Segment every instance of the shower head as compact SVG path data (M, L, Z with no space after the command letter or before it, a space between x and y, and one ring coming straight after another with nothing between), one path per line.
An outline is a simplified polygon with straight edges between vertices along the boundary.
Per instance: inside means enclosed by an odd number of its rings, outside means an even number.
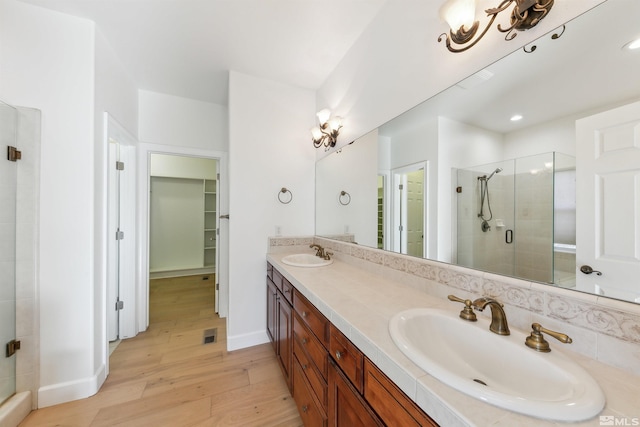
M486 179L488 181L494 174L499 173L503 171L503 170L504 169L499 167L495 169Z

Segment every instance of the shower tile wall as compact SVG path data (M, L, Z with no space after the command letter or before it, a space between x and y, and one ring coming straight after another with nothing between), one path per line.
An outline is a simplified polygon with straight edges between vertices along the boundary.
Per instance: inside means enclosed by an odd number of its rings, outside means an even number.
M38 380L39 331L37 313L36 259L38 236L38 215L40 155L40 134L41 112L35 109L18 107L19 118L18 131L18 147L22 152L22 158L19 162L17 178L16 265L16 336L21 342L21 349L17 352L16 371L16 392L32 391L33 407L36 407Z

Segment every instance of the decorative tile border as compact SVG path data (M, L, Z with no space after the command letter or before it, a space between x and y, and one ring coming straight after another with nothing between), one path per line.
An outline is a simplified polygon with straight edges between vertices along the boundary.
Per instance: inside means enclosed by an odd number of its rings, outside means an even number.
M309 245L313 244L314 238L312 237L269 237L269 247L295 246L304 245Z
M439 284L471 293L478 296L491 296L506 304L540 315L555 319L598 333L605 334L631 343L640 344L640 305L618 301L605 301L595 296L551 286L447 264L430 260L416 258L385 251L319 237L315 237L313 241L340 253L435 282Z

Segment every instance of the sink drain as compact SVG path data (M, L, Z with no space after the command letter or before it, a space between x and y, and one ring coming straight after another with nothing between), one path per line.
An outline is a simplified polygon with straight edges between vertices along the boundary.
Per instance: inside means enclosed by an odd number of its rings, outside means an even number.
M486 386L488 385L483 381L479 379L473 379L473 381L483 385Z

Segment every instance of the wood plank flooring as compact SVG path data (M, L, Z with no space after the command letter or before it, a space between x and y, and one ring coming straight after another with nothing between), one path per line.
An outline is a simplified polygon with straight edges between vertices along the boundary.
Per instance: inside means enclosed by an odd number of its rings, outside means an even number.
M213 311L214 275L208 275L211 279L204 281L201 276L167 279L153 279L150 284L150 325L148 330L131 339L122 341L110 358L110 374L98 393L91 397L34 411L21 423L20 427L88 427L117 426L144 427L283 426L303 426L296 407L287 389L271 345L266 344L231 352L226 352L226 324ZM217 328L217 343L203 344L203 330Z

